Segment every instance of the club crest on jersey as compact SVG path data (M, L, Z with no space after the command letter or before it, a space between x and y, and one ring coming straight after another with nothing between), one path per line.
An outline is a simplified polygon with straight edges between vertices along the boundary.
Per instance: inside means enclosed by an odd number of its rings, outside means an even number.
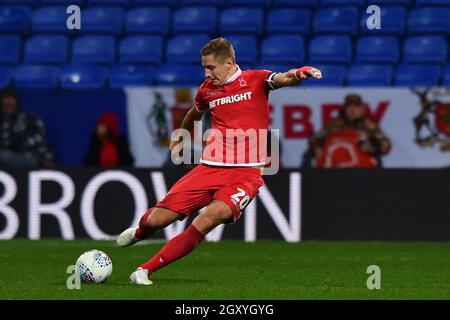
M242 87L248 86L247 85L247 83L245 79L241 78L239 80L241 88Z

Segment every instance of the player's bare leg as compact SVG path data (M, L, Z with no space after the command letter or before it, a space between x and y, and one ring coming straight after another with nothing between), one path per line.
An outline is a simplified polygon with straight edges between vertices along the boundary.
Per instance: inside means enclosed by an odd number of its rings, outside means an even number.
M159 230L164 228L168 225L175 221L184 217L184 216L171 210L165 208L157 207L153 207L148 210L142 217L138 227L129 228L122 232L118 237L116 241L118 245L123 247L132 245L139 241L143 240L147 238L155 233Z
M194 250L204 239L205 235L217 226L230 220L233 216L231 208L222 201L214 200L204 211L197 216L189 227L183 232L169 241L158 253L145 263L140 266L130 277L130 282L138 284L153 284L148 278L157 270L185 256Z

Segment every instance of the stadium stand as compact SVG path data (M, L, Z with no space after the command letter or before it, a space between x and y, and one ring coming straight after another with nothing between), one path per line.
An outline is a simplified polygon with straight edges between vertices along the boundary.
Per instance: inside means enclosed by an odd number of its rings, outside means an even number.
M65 0L41 0L42 5L67 5L69 1ZM70 4L72 5L76 5L81 6L86 4L87 0L70 0ZM36 0L36 2L39 2L39 0Z
M68 54L68 48L69 42L66 36L62 35L38 35L29 39L25 45L25 50L24 59L25 63L46 64L57 64L61 65L67 62Z
M445 64L447 60L448 54L447 45L447 41L445 37L440 35L434 36L415 36L409 37L405 40L403 49L404 55L404 63L428 63Z
M189 34L194 33L204 33L206 32L215 34L217 26L217 9L213 7L184 7L175 11L173 19L173 33L178 34L185 33Z
M15 34L15 33L23 35L27 34L29 29L30 21L30 10L28 7L20 6L0 6L0 33Z
M178 6L208 6L221 7L225 4L225 0L179 0L178 4L180 5Z
M348 73L347 80L347 84L351 86L369 87L370 86L390 86L392 82L394 71L393 67L391 65L381 64L383 65L369 64L353 65L349 68Z
M320 9L316 12L315 17L313 23L313 29L316 34L345 34L352 35L356 34L357 29L358 15L358 9L354 7L336 7L334 8L324 8Z
M121 88L125 86L148 86L153 84L154 78L154 69L153 67L138 65L140 66L130 65L115 65L111 68L110 77L110 88Z
M358 63L390 63L394 64L398 63L400 54L400 47L399 42L397 37L391 36L366 36L358 39L356 46L356 54L355 61Z
M396 78L396 86L434 86L438 85L441 77L441 70L440 66L436 65L422 64L402 64L397 67Z
M62 88L67 89L97 89L104 88L106 84L108 77L108 70L106 67L97 65L78 65L72 64L67 66L62 70L61 81Z
M209 36L205 35L180 35L169 39L167 45L166 50L166 58L167 62L178 63L195 63L199 64L200 60L200 51L204 44L209 40Z
M304 40L302 36L294 35L276 35L265 38L261 45L261 63L278 63L294 65L299 65L303 64L304 60L304 55L305 49Z
M114 36L97 36L93 35L91 36L83 36L77 39L73 43L72 62L79 63L89 63L112 64L115 59L115 47L116 45Z
M83 33L110 34L115 35L119 35L122 33L124 18L125 14L122 8L118 7L95 7L83 10L83 17L82 21L83 25L82 30Z
M276 7L301 7L312 8L316 6L318 2L318 0L273 0L273 5Z
M130 36L122 40L120 44L119 51L119 63L138 64L160 64L162 60L163 56L163 41L160 36L150 35L137 35L133 36Z
M187 86L193 83L198 83L203 81L203 74L202 70L199 66L184 64L180 64L172 63L170 64L166 64L159 67L156 73L156 84L163 86Z
M49 89L54 88L58 86L60 71L60 67L41 65L20 65L16 70L14 79L16 87L20 88L45 89Z
M340 86L344 85L345 81L346 72L346 68L344 65L334 64L319 64L315 65L322 71L323 78L321 80L313 79L313 78L301 84L302 86L321 87ZM286 68L282 70L287 70Z
M133 85L136 76L136 83L185 83L190 79L195 86L203 79L195 77L180 78L162 77L182 68L177 64L200 65L199 51L210 38L221 36L229 38L236 48L237 62L242 68L272 66L283 71L305 63L325 66L327 75L320 81L311 81L311 86L356 85L358 80L370 86L372 81L394 85L404 85L417 83L408 78L421 65L431 65L441 72L449 68L450 0L202 0L71 0L69 4L82 6L82 30L68 30L66 24L67 16L67 0L2 0L0 4L0 81L2 85L14 83L16 67L34 65L41 67L52 65L64 68L74 64L99 64L106 69L105 76L114 75L114 87L120 83ZM379 5L381 10L381 29L368 29L367 19L372 13L366 11L368 5ZM389 64L384 69L389 74L382 79L374 79L373 68L382 64ZM442 75L423 82L446 85L449 79L444 71ZM136 71L137 66L146 68L142 74ZM47 82L59 87L62 81ZM124 81L117 80L118 74L123 74ZM166 65L176 63L172 69Z
M418 8L411 10L409 15L408 22L408 30L409 34L450 34L450 9L444 8L430 8Z
M12 82L13 76L14 73L12 68L7 66L1 65L0 66L0 86L4 88L10 86Z
M257 38L255 36L247 35L225 35L225 38L229 40L233 45L236 52L237 57L236 58L239 64L256 64L258 57L258 51L259 51Z
M289 34L289 33L296 34L301 34L305 35L309 34L310 30L311 22L311 11L307 9L297 8L279 8L271 10L268 14L267 21L267 33L270 34L280 33Z
M68 30L67 31L66 20L67 18L66 7L62 6L54 6L50 7L44 7L36 9L33 13L32 22L32 29L33 33L41 33L62 34L66 34Z
M444 71L443 85L446 86L450 86L450 65L447 65L447 66Z
M403 35L406 23L407 10L403 7L399 6L381 6L380 11L382 24L382 28L376 29L369 29L367 26L367 20L371 14L364 13L361 15L360 24L360 33L363 34L386 35L392 35L399 36Z
M125 6L129 6L131 2L131 0L87 0L88 4L91 6Z
M21 37L14 35L0 35L0 64L17 64L20 58L22 50L21 48L22 44Z
M309 54L309 61L312 63L333 63L348 64L351 62L353 49L352 48L352 39L348 36L343 35L331 36L321 35L313 38L310 42L308 50Z
M158 34L164 36L169 35L170 25L171 10L167 7L145 7L143 8L134 8L129 10L126 19L126 32L129 34L141 33Z
M223 10L220 16L220 34L231 33L250 34L257 35L261 35L264 28L264 13L263 9L259 8L247 8L227 8Z

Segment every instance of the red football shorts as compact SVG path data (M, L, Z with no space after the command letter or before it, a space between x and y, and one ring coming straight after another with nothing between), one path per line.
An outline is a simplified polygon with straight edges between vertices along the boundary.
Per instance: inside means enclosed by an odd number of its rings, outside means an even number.
M156 207L163 207L187 216L208 205L213 199L222 201L229 206L232 210L234 221L238 219L245 208L257 194L260 187L264 184L260 170L256 168L246 167L219 167L200 164L175 183L163 199L156 204Z

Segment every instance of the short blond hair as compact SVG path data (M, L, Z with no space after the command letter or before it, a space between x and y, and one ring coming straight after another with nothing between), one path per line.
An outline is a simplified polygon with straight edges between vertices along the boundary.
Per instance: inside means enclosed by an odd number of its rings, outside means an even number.
M204 56L208 55L213 54L216 59L222 64L227 58L231 58L235 64L235 52L233 47L231 43L226 39L221 37L210 40L201 50L201 55Z

